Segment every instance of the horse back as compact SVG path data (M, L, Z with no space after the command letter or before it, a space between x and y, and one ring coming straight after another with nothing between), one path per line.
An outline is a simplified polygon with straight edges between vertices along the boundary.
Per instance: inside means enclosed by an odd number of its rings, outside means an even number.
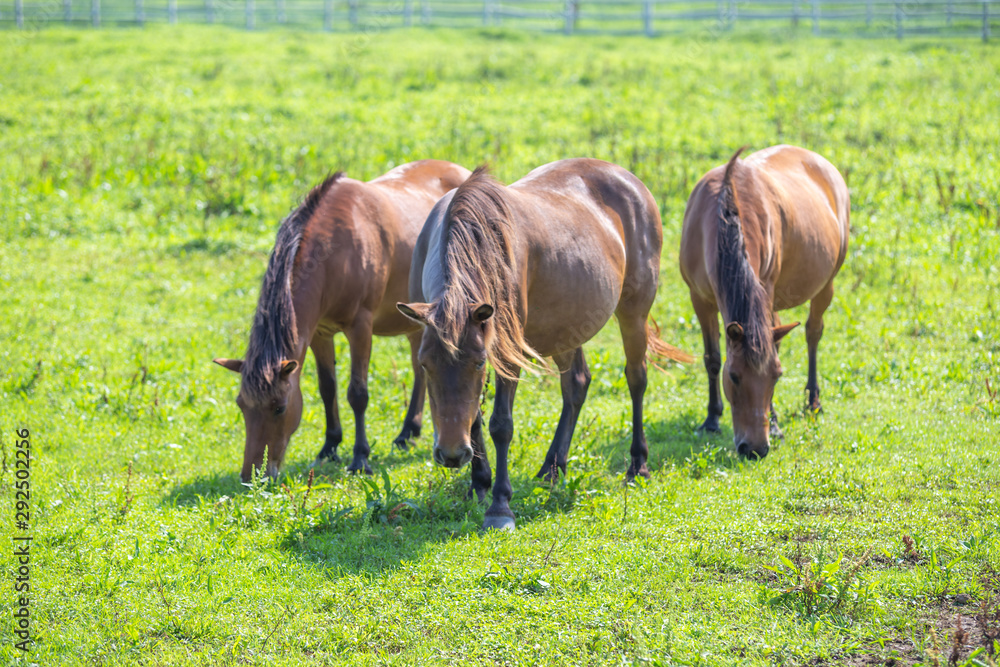
M794 146L781 145L760 151L750 156L746 161L760 176L772 207L768 217L775 228L775 238L778 243L777 275L773 278L775 311L805 303L834 279L846 257L849 234L849 193L843 177L829 161L814 152Z
M528 342L545 356L581 345L598 331L619 308L638 304L644 318L655 295L662 242L662 226L656 201L639 179L623 168L600 160L580 158L558 161L536 169L509 187L518 235L522 240L519 260L523 283L521 289L526 307L525 331Z

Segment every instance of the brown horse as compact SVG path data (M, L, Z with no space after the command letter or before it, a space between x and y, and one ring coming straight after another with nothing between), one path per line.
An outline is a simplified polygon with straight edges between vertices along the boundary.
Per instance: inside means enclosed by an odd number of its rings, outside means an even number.
M434 424L434 459L443 466L457 468L472 461L472 492L483 500L492 480L484 445L480 399L489 360L497 375L495 401L489 427L496 451L497 478L483 528L513 528L515 521L508 504L512 494L507 457L513 431L512 409L520 372L551 356L561 373L562 411L555 435L538 476L552 479L566 469L570 441L591 380L582 346L617 314L626 356L625 372L632 400L633 430L629 476L647 475L647 449L642 420L647 348L675 360L693 359L656 338L646 322L656 292L662 241L661 215L651 194L635 176L617 165L593 159L569 159L541 166L507 188L496 181L480 166L466 182L435 205L418 240L410 276L411 304L399 304L400 311L425 326L418 356L425 372Z
M241 476L245 482L262 466L265 448L268 455L266 474L276 477L290 438L298 426L303 406L299 382L307 347L311 347L317 366L320 392L326 411L326 440L316 459L339 461L337 449L343 438L337 403L334 334L344 332L350 346L351 374L346 396L357 420L351 472L371 472L364 416L368 401L367 377L373 334L381 336L408 335L414 372L413 392L403 426L394 444L404 448L410 438L420 434L425 385L415 357L420 340L420 328L398 313L394 304L408 293L409 268L414 245L422 224L437 199L463 182L471 172L462 167L445 161L425 160L402 165L366 184L335 173L310 191L304 202L281 223L263 282L245 360L215 359L217 363L242 375L237 403L245 416L246 440Z
M779 341L799 323L781 326L774 312L811 302L806 331L809 358L808 405L811 410L820 410L816 363L817 347L823 332L823 315L833 298L833 280L846 258L849 233L849 192L841 175L826 159L806 149L784 145L763 149L740 162L741 149L724 165L709 171L694 188L685 211L679 265L702 329L709 386L708 416L700 428L717 432L723 409L718 386L719 371L723 369L723 386L733 412L734 443L740 456L762 458L770 451L769 435L781 436L772 402L774 387L782 371L778 357ZM725 324L727 351L725 369L721 366L718 317L720 310Z

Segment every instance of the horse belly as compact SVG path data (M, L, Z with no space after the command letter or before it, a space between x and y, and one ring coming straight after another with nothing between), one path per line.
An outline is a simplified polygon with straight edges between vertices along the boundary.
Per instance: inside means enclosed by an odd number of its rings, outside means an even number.
M529 306L525 333L529 344L545 357L579 347L595 336L611 318L618 304L622 290L624 266L593 266L582 262L561 263L535 275L529 290Z
M782 310L804 304L809 301L831 281L839 270L841 244L838 230L831 225L820 225L811 227L812 232L789 235L784 239L780 274L774 288L774 310Z

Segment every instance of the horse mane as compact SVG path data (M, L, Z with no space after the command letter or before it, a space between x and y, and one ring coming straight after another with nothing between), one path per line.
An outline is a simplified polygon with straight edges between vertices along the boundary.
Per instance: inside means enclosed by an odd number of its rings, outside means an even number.
M494 308L493 317L487 321L486 349L489 361L499 375L513 379L518 368L533 369L533 360L545 364L539 354L529 346L524 337L523 324L518 314L517 272L512 241L516 233L511 223L511 213L504 186L491 177L486 166L481 164L456 191L445 214L444 254L443 269L445 289L428 314L428 321L436 330L449 353L454 357L458 354L460 339L470 317L470 307L478 303L486 303Z
M293 268L305 226L315 213L324 197L334 183L343 177L343 172L336 172L326 177L322 182L311 189L301 204L288 215L279 226L274 247L270 255L251 329L248 346L242 371L242 389L250 398L258 402L270 398L281 362L294 356L297 346L298 338L292 293Z
M742 349L747 363L756 370L762 369L771 359L775 352L771 324L769 300L765 291L749 262L740 214L739 199L734 182L735 171L739 168L738 157L746 147L737 150L726 165L719 194L718 260L716 264L716 281L728 320L739 324L743 329Z

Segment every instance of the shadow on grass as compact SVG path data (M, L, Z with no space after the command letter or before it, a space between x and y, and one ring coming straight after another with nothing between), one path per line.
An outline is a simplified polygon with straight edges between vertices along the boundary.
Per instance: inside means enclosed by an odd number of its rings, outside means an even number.
M338 500L337 493L305 495L311 462L307 457L287 464L277 484L266 488L267 493L255 498L254 491L241 484L236 473L203 476L175 487L164 500L165 504L194 507L215 505L205 509L252 522L247 529L262 524L279 535L278 547L302 563L323 571L331 579L347 576L378 578L389 576L407 563L447 552L437 547L455 540L476 539L491 497L481 503L465 498L470 484L469 470L449 471L437 467L429 482L396 489L393 470L427 459L427 445L371 457L375 476L352 476L345 471L346 460L315 467L314 485L330 485L347 491L349 500ZM591 433L584 427L572 446L567 477L551 483L533 477L541 463L516 455L517 442L513 443L511 479L514 493L511 503L519 528L577 509L581 493L612 497L625 471L631 434ZM719 434L707 437L695 432L696 414L692 411L646 425L651 471L690 465L691 456L701 454L714 466L724 445L731 442L731 435Z
M733 439L731 427L723 418L720 424L722 433L707 433L696 430L705 417L701 412L691 410L665 419L645 422L645 432L649 454L647 465L651 473L667 468L686 465L695 456L726 457L731 452ZM596 449L607 462L607 471L623 475L628 466L632 435L630 430L612 437L600 444L595 445Z

